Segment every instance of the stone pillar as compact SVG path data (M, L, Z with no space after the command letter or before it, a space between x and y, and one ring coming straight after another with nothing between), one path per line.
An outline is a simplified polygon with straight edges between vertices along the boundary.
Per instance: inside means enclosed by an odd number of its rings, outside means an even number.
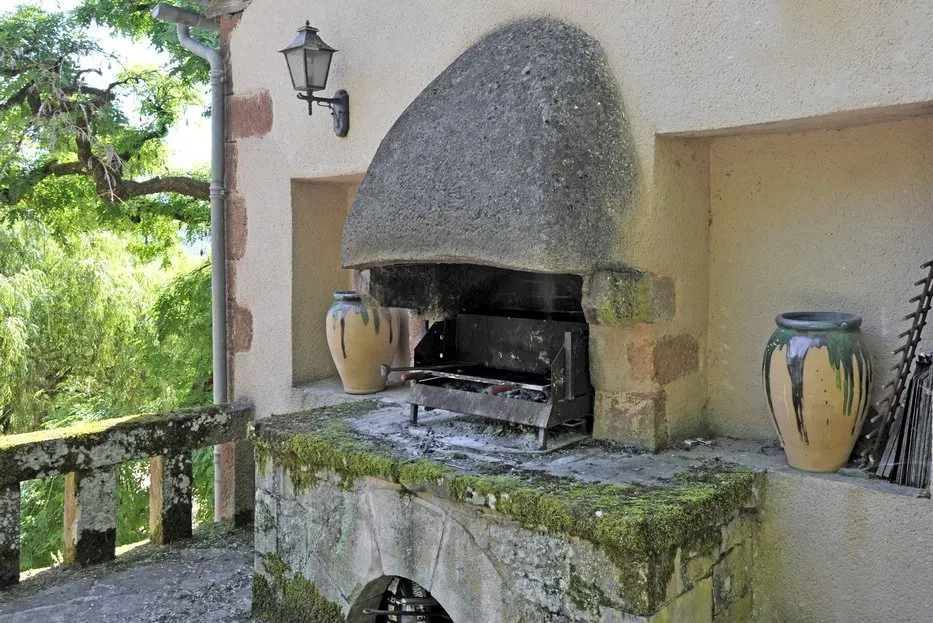
M245 440L222 445L221 464L222 468L221 495L221 519L226 522L230 522L237 527L252 524L255 495L255 469L252 444Z
M0 588L4 588L18 583L20 568L20 482L0 486Z
M189 452L160 456L150 458L149 525L150 541L161 544L168 544L178 540L190 538L192 534L192 460Z
M115 467L111 466L90 472L73 472L66 474L65 481L64 538L64 559L66 563L77 563L83 566L109 561L115 557L116 539L115 513L116 505L116 476Z

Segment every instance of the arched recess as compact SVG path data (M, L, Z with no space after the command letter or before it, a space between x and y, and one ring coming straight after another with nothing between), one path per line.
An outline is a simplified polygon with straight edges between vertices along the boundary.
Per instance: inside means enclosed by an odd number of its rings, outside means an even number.
M393 620L384 613L395 610L403 611L392 598L404 597L415 598L418 602L415 612L425 612L422 619L428 623L441 623L454 620L446 613L443 607L427 590L408 579L403 577L383 575L367 584L351 608L347 619L348 623L381 623ZM402 620L408 620L409 615Z

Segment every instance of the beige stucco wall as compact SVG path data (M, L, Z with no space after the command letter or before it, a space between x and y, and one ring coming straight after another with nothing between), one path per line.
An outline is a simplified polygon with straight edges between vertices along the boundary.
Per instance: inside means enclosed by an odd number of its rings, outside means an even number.
M908 327L902 317L916 306L906 300L918 292L911 284L925 274L918 267L933 254L933 119L927 118L835 130L778 135L757 135L715 139L710 142L711 227L710 235L709 382L708 421L716 433L762 439L775 436L761 384L761 355L776 314L785 311L819 309L846 311L863 316L863 334L875 361L875 395L890 377L889 370L896 362L890 353L899 343L897 335Z
M322 181L352 186L367 167L383 135L412 99L471 43L499 24L528 15L547 15L571 21L602 42L621 89L635 141L639 169L638 208L624 218L616 254L618 261L675 280L677 305L673 318L659 325L599 330L608 392L649 391L626 374L638 368L620 346L658 336L689 334L700 343L699 371L677 379L665 388L671 435L694 434L704 422L723 435L772 438L759 378L760 355L777 312L797 308L839 308L864 315L866 336L880 372L886 369L919 263L928 259L933 232L933 119L933 46L927 45L933 25L933 4L922 0L727 1L549 0L391 0L254 1L231 37L235 95L270 92L274 120L268 133L238 140L237 189L247 205L249 228L244 256L236 262L236 299L253 314L252 344L235 358L235 397L252 400L260 417L306 407L309 398L294 383L329 373L324 337L314 325L329 291L342 281L339 269L318 265L335 255L342 206L332 187L324 211L314 211L313 186ZM778 474L769 476L757 573L758 621L929 621L933 610L933 511L930 502L833 481ZM309 18L338 52L327 93L345 87L351 96L351 132L346 139L335 138L325 109L308 118L305 104L296 100L279 50Z
M656 338L665 335L688 335L697 341L699 354L697 369L664 385L665 418L669 440L674 440L704 434L703 409L707 395L706 352L708 309L707 300L708 293L709 205L709 151L707 141L675 138L659 138L655 141L653 190L652 202L647 201L642 216L644 224L664 224L645 232L646 237L653 236L657 242L639 258L657 274L673 279L676 299L675 312L672 320L656 327Z
M247 206L249 227L245 252L236 265L236 299L253 314L253 339L249 350L235 355L235 396L253 401L260 415L299 408L302 394L294 391L293 342L297 315L293 308L293 180L317 180L363 174L384 133L419 91L473 42L499 24L525 16L546 15L571 21L602 42L624 98L636 146L639 169L638 208L625 217L616 252L618 262L676 279L678 312L670 323L657 327L657 335L690 333L703 345L707 342L704 319L716 317L715 297L709 297L703 252L710 244L702 216L709 201L703 142L675 143L681 137L714 136L765 123L778 130L808 125L823 127L925 114L933 97L933 48L923 45L933 20L933 5L922 1L802 2L759 0L745 2L673 0L667 2L546 0L476 1L434 0L371 2L365 0L317 1L280 0L273 9L256 2L244 14L231 39L232 79L237 97L269 90L274 120L268 133L238 140L237 187ZM344 87L351 96L351 132L344 140L333 136L329 115L321 108L309 119L306 106L295 99L280 50L306 18L312 20L325 40L341 50L335 57L328 93ZM678 379L667 391L674 429L696 430L705 396L702 373ZM735 393L747 392L745 419L737 406L721 422L720 432L769 436L760 403L750 406L760 387L736 385ZM720 365L709 394L752 377L726 378ZM763 336L752 333L751 320L743 342L757 354ZM689 162L683 177L677 177L678 161ZM718 146L741 145L744 139L728 139ZM305 343L305 353L318 348Z
M868 622L929 623L933 618L933 507L929 499L917 499L908 491L889 485L854 485L851 479L827 479L792 473L769 473L765 490L759 546L755 559L755 620L761 623L831 623Z
M326 378L335 377L337 373L326 342L320 337L325 335L325 315L332 302L331 292L352 289L352 271L340 268L340 242L343 222L357 187L356 183L313 182L299 180L292 183L292 261L291 324L292 338L290 349L292 360L292 382L296 385Z

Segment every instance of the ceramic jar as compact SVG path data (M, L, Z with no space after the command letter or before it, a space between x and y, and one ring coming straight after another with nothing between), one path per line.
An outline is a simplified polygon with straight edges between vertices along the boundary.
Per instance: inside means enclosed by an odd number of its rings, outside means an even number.
M386 381L380 371L380 364L391 365L398 348L400 320L397 310L375 306L364 302L355 291L334 292L334 301L328 312L326 323L327 342L346 393L353 394L365 394L378 392L384 389Z
M872 380L870 356L860 336L861 318L855 315L833 312L792 312L776 316L777 327L765 348L762 372L769 406L790 466L803 470L826 472L836 471L847 462L868 411Z

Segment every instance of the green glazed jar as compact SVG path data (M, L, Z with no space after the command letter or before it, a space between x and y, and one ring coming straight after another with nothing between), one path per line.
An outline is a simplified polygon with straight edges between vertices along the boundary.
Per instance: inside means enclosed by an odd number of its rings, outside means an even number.
M872 383L872 368L869 354L860 335L861 318L855 315L835 312L793 312L777 315L777 326L765 349L762 371L768 401L789 465L802 470L825 472L835 471L847 463L868 411Z

